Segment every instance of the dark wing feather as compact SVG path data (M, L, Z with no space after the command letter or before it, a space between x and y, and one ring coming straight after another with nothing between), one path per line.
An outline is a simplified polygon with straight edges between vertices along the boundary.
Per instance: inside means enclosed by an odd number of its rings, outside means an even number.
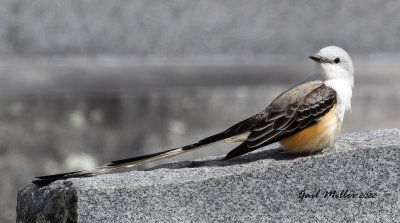
M276 99L271 104L266 110L266 117L257 123L248 137L246 142L243 143L229 153L225 156L225 160L247 153L263 146L279 141L296 133L316 123L318 119L326 114L333 107L336 102L336 92L332 89L323 84L323 82L309 82L294 88L282 94Z
M247 144L250 148L262 146L271 143L271 141L276 141L277 136L286 135L287 138L289 132L292 135L301 130L313 124L330 110L336 102L336 94L334 90L324 85L322 85L313 91L302 100L298 102L294 102L299 105L289 106L287 109L280 112L291 115L286 115L272 121L273 125L270 124L271 120L267 117L265 122L259 125L263 126L268 123L269 128L264 128L257 126L256 129L261 129L252 132L247 139L248 143ZM286 111L290 109L290 113Z

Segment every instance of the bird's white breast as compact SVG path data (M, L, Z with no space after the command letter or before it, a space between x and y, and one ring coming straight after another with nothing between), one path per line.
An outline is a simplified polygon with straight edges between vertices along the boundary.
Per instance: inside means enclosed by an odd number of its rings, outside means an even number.
M350 110L351 108L352 87L351 83L349 80L345 79L331 79L333 80L328 80L324 81L325 85L331 88L336 91L337 99L337 103L335 112L338 116L340 119L342 123L343 121L345 111Z

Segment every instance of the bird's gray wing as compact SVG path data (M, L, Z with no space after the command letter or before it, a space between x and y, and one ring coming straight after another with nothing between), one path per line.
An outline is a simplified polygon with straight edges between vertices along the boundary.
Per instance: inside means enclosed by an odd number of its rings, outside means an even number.
M265 111L265 118L256 124L247 138L247 140L226 155L225 160L230 159L254 150L263 146L279 141L296 133L316 123L320 117L324 116L336 103L336 92L332 89L326 86L323 82L317 81L301 84L281 94L270 104Z

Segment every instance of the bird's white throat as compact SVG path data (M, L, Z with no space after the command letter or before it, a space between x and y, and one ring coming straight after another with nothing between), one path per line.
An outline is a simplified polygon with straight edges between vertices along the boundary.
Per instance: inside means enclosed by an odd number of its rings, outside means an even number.
M331 80L342 79L347 80L351 87L355 86L354 85L354 70L351 60L346 68L333 64L321 64L322 75L325 81L326 80Z

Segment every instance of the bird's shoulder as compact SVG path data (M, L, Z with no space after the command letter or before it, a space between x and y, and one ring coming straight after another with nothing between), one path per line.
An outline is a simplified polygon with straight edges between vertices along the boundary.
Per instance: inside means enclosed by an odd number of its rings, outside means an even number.
M331 88L327 86L321 81L311 81L309 82L302 83L282 93L271 102L267 109L277 110L284 109L288 108L288 107L293 105L308 104L312 104L323 100L331 96L335 96L335 91Z

